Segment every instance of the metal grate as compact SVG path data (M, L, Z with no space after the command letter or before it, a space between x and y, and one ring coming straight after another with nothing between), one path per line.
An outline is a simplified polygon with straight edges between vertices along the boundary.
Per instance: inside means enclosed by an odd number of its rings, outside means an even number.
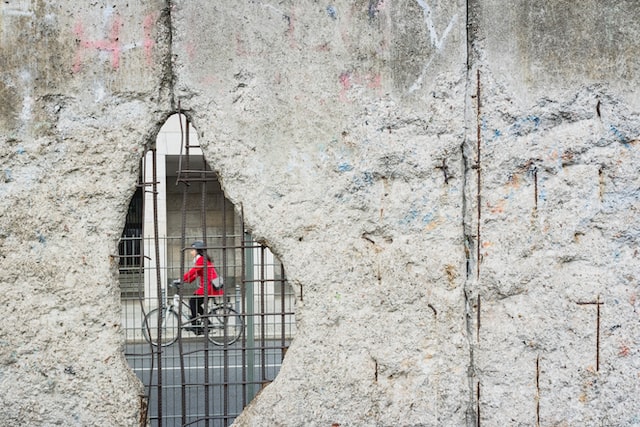
M152 426L228 426L261 389L275 378L295 332L294 310L295 297L285 275L283 266L266 247L255 242L244 229L241 213L237 213L223 195L210 192L218 180L202 158L193 158L188 131L184 135L183 148L175 184L182 187L182 204L180 210L180 236L159 237L158 224L162 221L171 222L170 214L159 213L157 207L159 178L156 174L156 154L153 149L142 165L143 173L140 187L146 195L144 201L151 204L151 217L143 220L147 231L140 237L122 237L128 243L121 246L121 258L138 257L138 262L121 263L120 276L122 290L123 321L126 343L125 353L131 367L145 386L146 418ZM170 285L172 280L182 277L191 262L185 254L193 240L204 240L207 254L212 258L219 276L224 279L224 297L206 298L205 313L212 313L204 327L205 335L198 335L183 329L189 316L188 301L195 288L184 285L178 291ZM198 195L199 203L195 206L193 195ZM169 308L175 302L175 311Z

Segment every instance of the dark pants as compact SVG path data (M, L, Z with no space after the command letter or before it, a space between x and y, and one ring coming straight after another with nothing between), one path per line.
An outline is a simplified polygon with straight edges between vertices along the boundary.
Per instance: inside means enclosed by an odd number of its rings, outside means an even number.
M199 315L204 315L204 306L203 308L204 300L203 296L192 296L189 302L191 313L192 324L200 324L200 321L192 321Z

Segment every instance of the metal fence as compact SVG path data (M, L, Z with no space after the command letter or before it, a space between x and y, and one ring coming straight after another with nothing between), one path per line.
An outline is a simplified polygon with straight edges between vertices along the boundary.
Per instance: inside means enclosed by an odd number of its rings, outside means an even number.
M130 260L120 264L120 280L122 292L122 315L126 344L125 353L130 366L145 386L146 419L154 426L196 425L201 426L225 426L230 424L261 388L273 380L279 371L280 365L295 332L295 298L291 287L286 279L282 265L265 246L255 243L249 235L237 236L224 236L225 245L218 245L215 237L208 238L208 251L211 255L219 275L224 278L224 297L209 300L208 309L219 304L230 309L227 313L237 312L239 337L234 343L229 340L210 340L182 328L189 317L188 301L194 289L186 286L178 291L170 285L188 265L179 266L184 260L182 242L191 240L180 238L144 239L140 238L123 238L120 248L121 258ZM177 328L176 342L165 345L154 345L143 327L143 318L159 306L173 304L174 295L178 295L177 313L185 316ZM158 263L143 254L162 254ZM172 336L168 327L159 329L165 338ZM224 329L223 334L233 335L231 330ZM149 322L154 329L157 317ZM219 316L226 322L231 316Z

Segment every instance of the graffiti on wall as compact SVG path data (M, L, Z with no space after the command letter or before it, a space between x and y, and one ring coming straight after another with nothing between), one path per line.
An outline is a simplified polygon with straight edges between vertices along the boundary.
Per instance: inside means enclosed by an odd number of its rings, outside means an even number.
M446 40L450 32L457 21L457 14L453 15L445 29L442 32L440 36L438 33L433 16L433 13L431 8L427 2L423 0L416 0L422 10L425 24L429 35L429 43L436 51L426 62L423 66L421 73L415 81L409 88L409 92L413 92L421 87L424 79L429 68L435 57L442 52Z
M71 71L75 74L81 72L86 61L107 60L113 70L119 70L123 53L138 48L143 48L147 65L152 65L152 53L155 43L153 36L153 31L157 17L157 13L150 13L144 17L141 30L141 40L135 40L129 43L124 43L122 30L126 24L118 13L105 13L103 18L106 28L101 38L92 38L88 33L85 23L79 20L75 24L73 31L76 44L76 49Z

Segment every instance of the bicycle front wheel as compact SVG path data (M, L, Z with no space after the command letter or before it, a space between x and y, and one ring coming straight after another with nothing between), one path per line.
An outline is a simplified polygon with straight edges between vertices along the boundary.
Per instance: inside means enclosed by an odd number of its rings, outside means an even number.
M240 338L244 330L244 323L241 315L231 308L223 306L215 306L209 313L208 337L209 341L216 345L220 346L233 344Z
M178 339L179 323L178 315L173 310L163 309L153 309L144 318L142 326L143 335L146 341L157 347L158 343L162 346L167 346L172 344Z

